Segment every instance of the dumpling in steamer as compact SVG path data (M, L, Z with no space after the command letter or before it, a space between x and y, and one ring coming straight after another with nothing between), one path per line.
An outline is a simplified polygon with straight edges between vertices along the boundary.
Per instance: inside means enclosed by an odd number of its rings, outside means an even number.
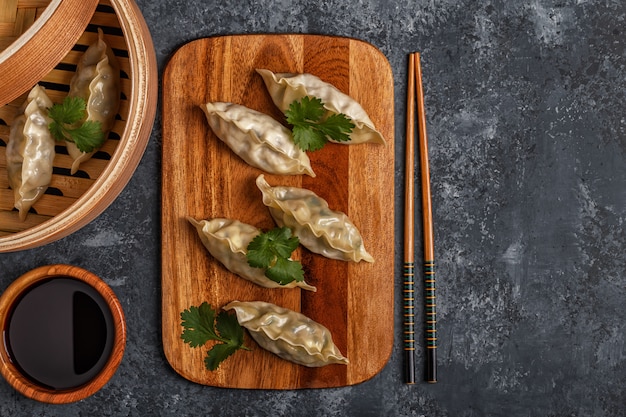
M273 304L261 301L244 302L234 301L224 306L224 310L235 310L239 324L246 328L254 340L263 348L286 360L309 367L319 367L332 364L349 364L348 359L343 356L333 341L330 331L325 327L302 314Z
M305 174L315 177L307 154L296 146L292 139L291 132L279 122L270 116L238 104L221 102L210 102L202 106L209 124L214 133L241 158L250 165L272 174L289 175Z
M357 262L363 260L369 262L374 262L373 257L365 250L362 237L359 231L345 213L330 209L327 202L313 192L302 188L281 186L272 187L266 181L262 174L257 178L256 183L263 195L263 203L269 207L270 214L278 225L289 227L299 239L301 244L311 251L333 259Z
M19 211L20 220L24 221L31 207L46 191L52 179L53 163L55 156L55 142L48 128L50 122L47 111L53 104L42 86L36 85L30 92L25 103L21 114L15 117L10 129L9 138L6 151L7 167L9 183L14 193L14 205Z
M260 74L273 101L280 110L284 112L288 109L291 103L306 96L315 97L321 99L326 110L332 114L342 113L349 117L356 126L350 135L351 141L335 143L354 144L369 142L385 144L385 141L381 133L377 131L369 116L359 103L332 85L311 74L274 73L266 69L255 70Z
M120 103L120 74L119 65L111 48L104 42L102 29L98 29L98 40L88 47L78 64L76 72L70 83L69 97L79 97L85 100L87 113L86 120L97 121L101 123L101 128L106 137L113 127ZM96 151L88 152L82 152L72 141L66 141L67 150L73 160L70 174L75 174L82 163L90 159Z
M245 279L266 288L291 288L298 287L311 291L316 291L316 288L303 281L298 282L293 281L285 285L281 285L265 276L263 269L250 266L247 261L247 247L254 238L261 233L261 230L251 225L235 220L220 218L199 221L189 217L189 222L195 227L202 242L211 255L224 265L227 269Z

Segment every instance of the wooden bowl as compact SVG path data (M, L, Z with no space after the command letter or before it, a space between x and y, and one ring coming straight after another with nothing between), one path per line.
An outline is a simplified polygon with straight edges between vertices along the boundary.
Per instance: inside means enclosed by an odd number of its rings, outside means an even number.
M92 159L82 164L76 174L70 175L71 159L63 145L57 146L52 181L45 195L34 204L25 221L20 220L14 206L13 190L9 187L6 165L6 146L8 142L10 126L17 111L24 101L32 84L15 99L0 108L0 252L16 251L36 247L62 238L84 226L104 211L120 193L132 176L145 150L152 128L156 110L158 82L156 59L151 37L142 15L133 0L101 0L72 48L56 66L39 80L54 103L59 103L65 98L77 63L87 46L94 42L99 28L103 29L105 42L112 48L120 65L121 83L121 102L114 127L105 143ZM31 42L43 43L47 47L55 43L57 39L49 36L43 40L33 36L32 40L24 44L30 46ZM67 2L79 4L83 1L62 0L62 6ZM57 1L49 0L50 4L46 10ZM8 49L14 47L16 40Z
M0 298L0 324L5 339L0 350L0 372L10 385L25 396L42 402L59 404L78 401L92 395L106 384L115 373L123 357L126 341L126 328L123 310L119 301L109 286L93 273L75 266L65 265L51 265L40 267L30 271L15 280L5 291ZM23 375L16 365L7 349L7 342L6 338L8 324L12 311L23 295L32 288L54 278L71 278L86 283L101 296L111 313L113 341L110 353L101 370L89 381L75 388L58 390L43 386ZM45 352L45 346L41 346L42 352Z

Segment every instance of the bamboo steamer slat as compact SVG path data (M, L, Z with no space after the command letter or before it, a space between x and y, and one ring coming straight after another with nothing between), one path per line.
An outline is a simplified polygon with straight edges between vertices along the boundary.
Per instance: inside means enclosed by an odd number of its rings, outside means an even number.
M158 94L157 69L154 49L149 31L139 10L133 0L102 0L83 27L71 49L42 76L33 82L5 105L0 105L0 252L16 251L36 247L54 241L74 232L102 213L119 194L130 179L142 156L150 136L155 115ZM24 222L19 221L18 213L13 207L13 191L9 186L6 165L6 147L13 118L34 84L38 83L43 86L53 102L58 103L65 98L77 63L88 46L96 40L98 27L103 30L105 42L112 48L120 65L121 85L121 102L115 124L105 143L92 159L82 164L76 174L70 175L72 160L62 143L57 146L52 181L45 195L35 203ZM6 2L25 2L26 0L3 0L0 9L0 30L2 26L2 10ZM27 0L31 4L40 4L45 0ZM52 37L43 43L50 46Z

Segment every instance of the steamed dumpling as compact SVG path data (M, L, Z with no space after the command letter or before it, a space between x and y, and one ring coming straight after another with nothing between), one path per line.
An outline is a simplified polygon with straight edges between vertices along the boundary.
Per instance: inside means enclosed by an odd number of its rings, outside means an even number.
M52 178L53 166L55 155L55 142L48 128L50 121L47 111L53 104L42 86L36 85L30 92L24 105L22 113L15 117L11 127L6 152L8 177L10 185L14 192L14 205L19 211L20 220L24 221L30 208L46 191Z
M113 127L120 103L120 75L119 66L112 50L104 41L102 29L98 29L98 40L88 47L78 64L77 69L70 83L69 97L79 97L85 100L87 115L86 120L97 121L101 123L101 128L106 136ZM71 175L78 171L80 164L90 159L96 151L87 153L80 151L72 141L66 141L67 150L73 160Z
M290 288L299 287L311 291L316 291L316 288L303 281L293 281L285 285L281 285L265 276L263 269L250 266L247 261L247 248L250 242L262 231L251 225L235 220L220 218L199 221L188 217L189 222L195 227L202 242L211 255L224 265L227 269L245 279L266 288Z
M302 314L273 304L261 301L244 302L234 301L222 307L226 310L235 310L239 324L246 328L254 340L263 348L286 360L309 367L319 367L331 364L348 364L348 359L343 356L333 341L330 331L325 327Z
M349 96L345 94L331 84L323 81L317 76L310 74L274 73L266 69L255 70L260 74L273 101L280 110L284 112L288 109L291 103L306 96L315 97L321 99L327 111L333 114L343 113L351 119L355 127L350 135L351 141L335 143L350 144L355 144L367 142L380 143L385 143L383 136L376 129L369 116L360 104Z
M299 238L301 244L313 252L334 259L357 262L362 260L373 263L373 257L365 250L361 234L345 213L330 209L327 202L313 192L302 188L281 186L271 187L266 181L262 174L257 178L256 183L263 195L263 203L269 207L270 214L278 225L289 227L295 236Z
M272 174L290 175L305 174L315 177L307 154L296 146L292 139L291 132L279 122L270 116L238 104L221 102L210 102L202 106L209 124L214 133L240 157L250 165Z

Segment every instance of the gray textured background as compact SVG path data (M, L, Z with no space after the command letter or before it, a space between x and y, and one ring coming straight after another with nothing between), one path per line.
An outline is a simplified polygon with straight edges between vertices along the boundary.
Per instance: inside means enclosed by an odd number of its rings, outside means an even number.
M407 53L421 51L428 117L438 280L439 384L403 385L400 331L400 284L396 286L396 342L391 360L379 375L357 386L335 389L294 391L225 390L192 384L175 374L165 361L160 340L160 158L161 126L159 113L146 154L128 187L103 215L74 235L42 248L0 255L0 290L31 267L58 262L76 264L101 275L117 294L125 309L128 327L127 351L118 372L102 390L82 402L63 406L44 405L24 398L0 380L0 415L75 416L221 415L226 416L330 415L375 416L626 416L626 351L625 347L626 245L626 142L624 109L626 85L625 32L626 6L622 0L456 1L323 0L312 2L253 0L229 2L205 1L137 0L153 35L160 72L177 47L196 38L227 34L293 32L349 36L372 43L388 57L395 76L396 130L396 206L402 208L403 162ZM396 270L401 268L402 210L396 210Z

